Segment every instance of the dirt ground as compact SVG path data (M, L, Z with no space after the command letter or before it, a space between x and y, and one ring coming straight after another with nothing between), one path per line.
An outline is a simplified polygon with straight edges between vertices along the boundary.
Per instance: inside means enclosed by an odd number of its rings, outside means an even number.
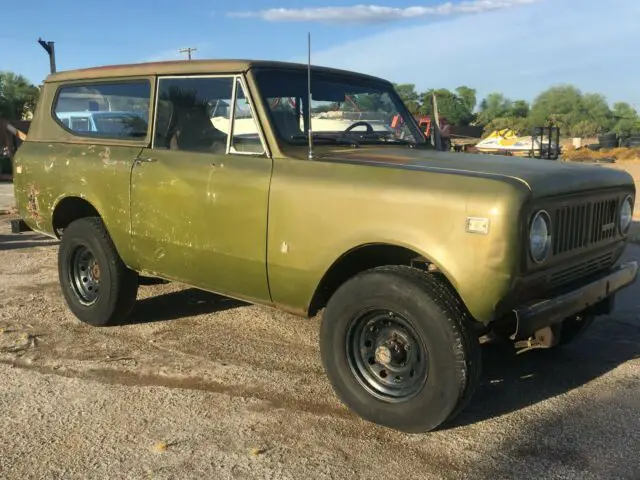
M640 315L640 285L636 284L622 294L614 316L601 318L582 341L559 352L535 351L518 356L495 345L484 345L483 383L471 403L452 428L424 435L405 435L364 422L346 410L334 396L322 370L317 347L319 319L305 320L262 307L250 306L174 284L142 286L133 322L119 327L95 328L80 324L65 307L57 285L56 243L32 233L10 236L7 218L0 221L0 479L55 478L365 479L391 475L409 479L510 478L640 479ZM627 256L640 258L640 247L631 245Z
M12 209L15 205L13 186L13 184L8 182L4 182L0 181L0 215L4 212Z

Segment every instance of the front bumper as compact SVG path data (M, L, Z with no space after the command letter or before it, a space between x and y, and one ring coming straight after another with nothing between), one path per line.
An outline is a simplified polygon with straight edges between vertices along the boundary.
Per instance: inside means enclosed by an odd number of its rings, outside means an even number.
M612 296L618 291L631 284L635 281L638 273L638 261L629 261L612 268L604 275L570 292L529 305L514 309L517 323L513 339L520 340L528 338L540 329L556 324L593 306Z

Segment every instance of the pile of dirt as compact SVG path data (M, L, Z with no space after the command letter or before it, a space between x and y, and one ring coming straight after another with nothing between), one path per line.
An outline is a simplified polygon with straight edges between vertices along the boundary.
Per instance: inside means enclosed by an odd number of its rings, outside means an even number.
M640 160L640 148L630 148L622 147L610 149L602 149L595 151L585 147L577 149L571 145L563 149L562 158L568 161L593 161L609 159L616 161L635 161Z

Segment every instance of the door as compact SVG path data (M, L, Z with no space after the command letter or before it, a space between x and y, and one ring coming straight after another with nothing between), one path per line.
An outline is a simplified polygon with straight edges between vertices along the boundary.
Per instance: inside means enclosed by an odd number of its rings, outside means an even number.
M142 151L133 168L131 179L131 220L132 242L141 270L230 296L258 301L269 301L266 267L266 244L269 189L273 162L267 154L251 107L240 79L232 76L200 76L196 77L165 77L158 80L153 147Z

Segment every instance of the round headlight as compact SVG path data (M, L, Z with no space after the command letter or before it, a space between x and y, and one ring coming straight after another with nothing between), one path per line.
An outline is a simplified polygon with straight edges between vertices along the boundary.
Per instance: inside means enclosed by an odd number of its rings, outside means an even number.
M546 211L542 210L536 213L531 223L529 235L530 249L530 253L533 260L537 263L541 263L545 261L549 254L551 246L551 224L549 215Z
M620 211L620 217L619 221L620 225L620 230L623 234L627 233L632 222L633 208L633 201L631 196L627 196L623 202Z

